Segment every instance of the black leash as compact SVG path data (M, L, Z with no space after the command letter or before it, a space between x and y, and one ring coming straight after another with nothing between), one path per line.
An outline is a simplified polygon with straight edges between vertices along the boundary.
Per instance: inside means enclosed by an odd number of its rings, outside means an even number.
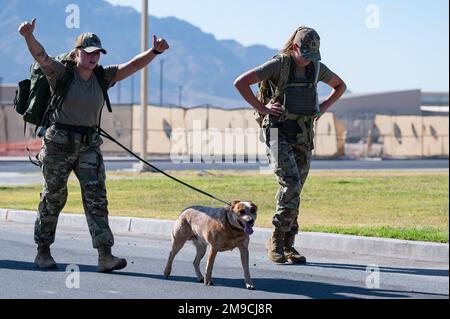
M104 137L110 140L118 145L130 154L135 157L139 160L160 173L185 186L190 188L202 194L211 198L227 205L231 206L231 204L212 195L206 192L188 184L170 175L159 169L142 158L124 146L105 131L101 128L99 126L99 134Z

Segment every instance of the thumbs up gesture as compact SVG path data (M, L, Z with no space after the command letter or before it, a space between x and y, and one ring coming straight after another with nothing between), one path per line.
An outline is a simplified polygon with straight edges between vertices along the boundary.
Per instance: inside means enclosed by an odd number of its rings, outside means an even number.
M169 46L165 39L159 38L157 38L156 35L153 35L153 50L157 51L158 53L162 53L169 48Z
M31 23L27 22L28 21L24 22L20 25L18 30L21 35L26 38L30 37L33 33L35 28L36 20L36 18L34 18Z

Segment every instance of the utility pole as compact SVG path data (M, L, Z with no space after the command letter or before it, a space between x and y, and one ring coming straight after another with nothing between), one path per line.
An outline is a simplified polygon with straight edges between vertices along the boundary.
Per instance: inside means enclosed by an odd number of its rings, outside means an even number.
M120 104L121 102L121 84L120 80L117 84L117 92L118 102L116 103Z
M0 77L0 106L3 105L2 98L2 93L3 89L2 84L2 77Z
M160 61L160 103L159 103L161 107L163 104L163 83L164 65L164 61L162 58Z
M134 105L134 75L132 75L131 78L131 105Z
M183 106L182 105L182 91L183 87L184 86L180 85L178 87L179 92L178 103L179 107Z
M147 66L142 69L141 74L141 117L140 121L141 131L141 157L146 161L147 149L147 122L148 94L147 90L148 86L148 70ZM141 27L141 51L144 52L148 50L148 0L142 0ZM142 162L139 171L148 171L147 165L143 164Z

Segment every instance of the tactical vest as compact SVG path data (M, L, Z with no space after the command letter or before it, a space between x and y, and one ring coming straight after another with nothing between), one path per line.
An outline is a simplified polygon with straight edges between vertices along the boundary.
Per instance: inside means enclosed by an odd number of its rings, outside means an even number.
M317 87L318 78L320 70L320 63L311 64L307 67L306 74L306 79L302 81L295 81L294 74L296 65L288 55L281 55L281 61L282 65L279 80L276 86L269 82L271 90L266 90L271 96L271 100L280 102L284 107L284 111L282 115L278 117L273 115L265 116L262 122L262 127L265 128L265 142L271 138L268 136L270 128L279 128L279 137L286 140L290 143L304 145L311 150L314 148L314 123L312 115L319 110ZM261 100L262 94L257 97ZM267 103L267 97L263 102ZM265 92L260 89L260 93Z
M307 68L305 79L297 81L293 78L295 70L295 63L291 63L289 81L284 90L284 106L287 112L291 114L311 116L319 110L317 88L318 77L320 70L320 63L310 64ZM310 69L313 68L313 71Z

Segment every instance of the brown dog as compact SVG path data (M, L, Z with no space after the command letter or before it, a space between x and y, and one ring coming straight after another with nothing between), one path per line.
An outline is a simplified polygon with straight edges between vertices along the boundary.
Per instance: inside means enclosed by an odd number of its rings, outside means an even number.
M234 201L231 206L226 206L218 208L199 206L190 207L186 209L181 213L174 226L172 233L172 249L170 253L164 273L165 277L169 277L172 269L172 264L175 256L188 240L192 240L196 248L197 252L194 262L194 267L198 280L208 285L213 285L212 280L212 271L215 258L218 252L232 250L238 246L245 278L246 289L255 289L250 277L249 266L249 237L253 232L252 228L257 216L257 206L250 202L244 202ZM201 259L204 257L208 245L210 246L207 263L205 279L202 275L199 267Z

